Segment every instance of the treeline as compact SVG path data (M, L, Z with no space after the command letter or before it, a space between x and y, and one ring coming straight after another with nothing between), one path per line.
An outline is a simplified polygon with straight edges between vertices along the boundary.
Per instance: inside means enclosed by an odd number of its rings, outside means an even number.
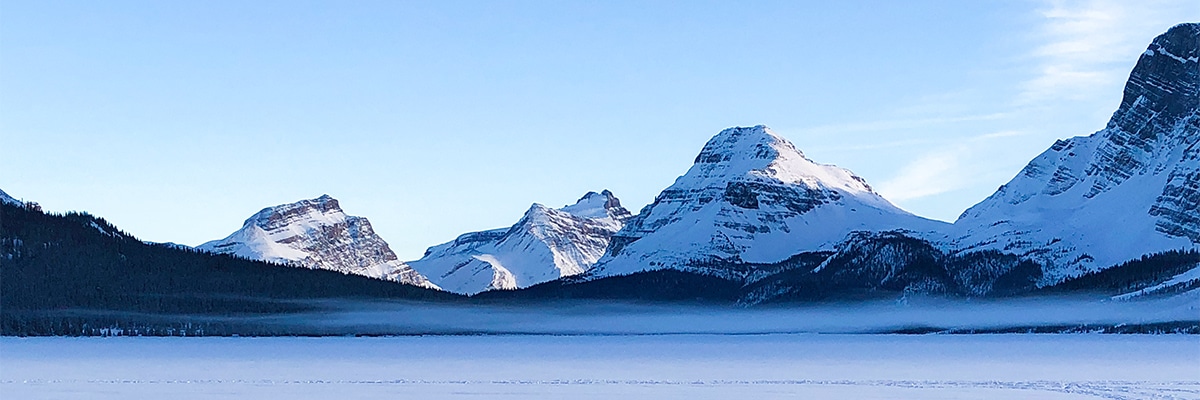
M1034 262L994 251L981 251L962 254L949 254L925 240L911 237L899 232L860 233L831 256L808 260L809 268L791 268L748 284L742 302L746 304L872 300L877 299L892 299L910 296L969 297L1005 297L1027 293L1035 288L1042 275L1041 267Z
M0 329L5 335L28 336L225 336L294 336L305 330L285 325L274 325L233 320L221 321L205 320L183 316L150 315L134 316L122 316L88 315L78 312L35 312L20 311L7 313L0 320Z
M75 310L100 310L162 315L196 315L233 316L313 310L313 303L302 301L327 298L408 299L435 301L454 301L462 297L452 294L386 281L331 271L296 268L146 243L117 229L102 219L84 213L48 214L29 208L4 204L0 209L0 335L61 334L62 330L77 331L103 327L92 325L87 329L48 322L56 312Z
M1037 291L1041 293L1090 292L1107 295L1117 295L1133 292L1163 283L1174 277L1200 265L1200 251L1193 250L1173 250L1145 255L1136 260L1132 260L1110 268L1094 271ZM1185 285L1178 290L1194 288Z
M577 278L566 278L543 283L519 290L508 290L483 292L473 297L478 300L502 300L506 301L519 300L540 301L554 299L599 299L654 302L675 302L731 304L737 300L741 293L742 283L719 278L675 270L656 270L639 272L627 275L589 281Z

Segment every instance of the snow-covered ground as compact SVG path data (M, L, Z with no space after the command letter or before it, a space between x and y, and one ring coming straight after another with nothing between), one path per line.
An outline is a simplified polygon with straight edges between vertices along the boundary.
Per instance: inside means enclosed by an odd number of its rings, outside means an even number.
M731 398L916 398L939 399L980 398L1046 399L1200 399L1200 337L1185 335L848 335L788 334L784 335L493 336L428 336L367 338L0 338L0 391L5 399L116 399L139 398L199 399L462 398L680 399Z

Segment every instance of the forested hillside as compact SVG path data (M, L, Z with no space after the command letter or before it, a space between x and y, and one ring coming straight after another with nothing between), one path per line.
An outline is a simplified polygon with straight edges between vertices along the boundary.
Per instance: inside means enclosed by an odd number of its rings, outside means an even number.
M100 218L84 213L51 214L11 204L1 204L0 212L0 334L90 334L95 327L130 320L160 320L163 315L188 315L202 317L221 317L312 310L311 303L297 301L330 298L453 300L460 296L413 286L330 271L290 267L142 242Z

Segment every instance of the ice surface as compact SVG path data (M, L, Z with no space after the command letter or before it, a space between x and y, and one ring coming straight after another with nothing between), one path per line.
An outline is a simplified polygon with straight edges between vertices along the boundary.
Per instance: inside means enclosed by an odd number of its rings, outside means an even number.
M433 336L361 338L0 338L0 391L6 399L248 398L261 399L393 398L565 398L578 399L887 398L1136 399L1145 398L1200 399L1200 337L1183 335L838 335L794 334L788 335L522 336Z

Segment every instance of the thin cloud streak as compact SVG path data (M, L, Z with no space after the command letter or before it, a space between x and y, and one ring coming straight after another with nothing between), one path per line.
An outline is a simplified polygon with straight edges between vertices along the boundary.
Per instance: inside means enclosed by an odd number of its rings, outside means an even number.
M896 176L878 185L878 191L886 198L892 201L900 202L932 196L968 187L973 184L978 177L986 174L987 165L970 161L977 160L989 148L995 145L995 141L1030 135L1028 132L1007 130L973 136L924 154L901 168Z
M919 158L902 168L898 176L880 185L878 190L887 198L893 201L903 201L930 196L947 192L968 185L969 181L962 172L963 159L962 154L965 149L950 149L927 154Z
M1164 31L1172 25L1200 17L1200 8L1191 1L1163 1L1129 2L1109 0L1085 0L1071 1L1048 1L1038 12L1042 22L1035 39L1044 44L1036 48L1028 55L1036 64L1034 76L1023 83L1017 104L1025 104L1070 99L1083 99L1107 92L1110 86L1124 82L1124 76L1132 65L1131 54L1138 54L1148 43L1147 39Z
M1133 3L1111 0L1049 0L1035 12L1040 24L1032 39L1041 44L1024 56L1033 65L1029 76L1003 112L951 119L937 118L902 121L883 121L820 128L831 132L896 128L913 123L942 123L972 120L999 120L1027 114L1032 110L1054 108L1063 102L1118 96L1133 62L1153 37L1178 23L1200 20L1200 8L1191 1L1165 0ZM995 165L976 161L986 159L988 146L997 146L997 141L1022 136L1038 136L1046 133L1026 130L1004 130L953 141L917 157L898 170L895 176L876 187L891 201L902 202L925 198L969 187L985 175L995 175L989 168Z

